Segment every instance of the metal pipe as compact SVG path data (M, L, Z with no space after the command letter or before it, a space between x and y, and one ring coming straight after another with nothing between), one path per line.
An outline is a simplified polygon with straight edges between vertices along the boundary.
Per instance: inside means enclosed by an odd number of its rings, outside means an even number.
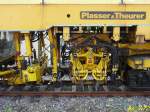
M15 70L8 70L6 71L0 71L0 76L2 76L12 74L16 72Z

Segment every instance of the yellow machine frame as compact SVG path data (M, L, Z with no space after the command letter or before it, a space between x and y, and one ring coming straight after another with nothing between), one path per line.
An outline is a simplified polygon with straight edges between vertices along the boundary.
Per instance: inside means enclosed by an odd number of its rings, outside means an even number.
M70 33L69 26L102 26L106 28L108 26L112 26L114 27L113 31L113 35L112 39L117 43L120 39L120 26L132 26L136 25L137 29L136 34L145 36L145 40L150 40L150 31L149 33L150 25L150 4L0 4L1 15L0 20L0 30L14 31L14 40L16 43L16 50L19 54L20 50L20 41L19 34L21 31L25 38L26 46L27 51L26 56L30 58L32 54L32 51L30 38L29 31L41 31L48 30L49 41L50 41L52 52L52 67L53 81L57 81L58 65L58 61L59 57L58 52L57 38L55 36L55 32L54 28L61 26L63 27L63 39L67 42L70 38ZM44 66L39 65L41 64L30 65L26 70L22 70L21 73L17 73L17 77L9 78L10 82L16 78L16 81L11 83L20 84L32 81L41 82L41 74L44 68L45 68L46 60L43 61ZM97 18L97 15L86 15L86 12L95 11L99 11L108 12L108 8L110 12L114 12L118 13L123 12L144 12L140 15L133 15L135 16L128 19L101 19ZM130 55L139 53L133 51L140 45L136 44L132 45L126 44L117 44L121 48L130 48ZM102 80L107 77L97 78L95 74L100 73L98 70L100 70L105 66L106 68L106 63L99 63L97 69L93 69L92 73L93 77L97 80ZM81 71L84 75L84 80L87 76L87 71L90 64L81 67L81 65L78 61L72 60L73 65L77 67L86 68ZM18 68L21 69L21 62L24 58L17 54L16 59ZM144 43L142 45L143 49L150 50L150 47L147 48L150 44ZM4 71L2 74L0 71L0 75L6 75L6 77L9 72L14 73L14 71ZM83 55L79 55L78 57L88 57L89 55L88 53ZM106 62L109 62L109 59L106 59ZM95 57L97 54L92 53ZM102 57L99 53L98 57ZM92 67L96 65L92 65L91 69Z
M146 26L150 25L150 4L99 4L50 4L41 5L43 4L36 5L32 4L12 4L14 5L8 4L0 4L0 10L2 11L0 20L1 30L21 31L38 30L46 30L52 27L53 26L99 26L120 26L141 25L146 25ZM102 20L96 19L81 19L81 15L80 15L82 11L108 11L108 8L111 13L111 11L120 12L126 11L135 12L133 11L142 12L146 12L146 18L142 20L112 20L100 19Z
M47 56L45 55L43 56L39 62L40 63L37 63L30 65L25 69L22 69L22 62L25 57L30 58L31 58L32 54L31 42L30 35L29 33L22 33L24 36L25 44L26 48L26 52L25 56L22 56L20 55L21 39L20 37L21 33L17 32L12 33L14 34L14 40L16 52L16 57L17 69L18 69L17 71L12 69L11 71L11 69L6 71L0 71L0 76L3 77L4 77L4 79L8 81L9 84L24 84L33 82L38 83L40 83L42 80L42 75L45 71L44 70L46 69L47 63Z
M94 53L92 50L92 48L88 48L87 47L88 51L84 53L84 52L80 51L82 52L78 53L76 57L71 56L73 57L71 58L72 66L72 73L75 81L87 80L87 78L89 74L90 72L91 74L92 75L94 80L101 81L106 81L107 77L107 72L110 59L109 55L106 57L102 57L104 56L103 52L99 51L98 53ZM95 59L96 57L101 59L100 60L97 65L95 62ZM86 61L83 65L80 61L81 58L85 60Z

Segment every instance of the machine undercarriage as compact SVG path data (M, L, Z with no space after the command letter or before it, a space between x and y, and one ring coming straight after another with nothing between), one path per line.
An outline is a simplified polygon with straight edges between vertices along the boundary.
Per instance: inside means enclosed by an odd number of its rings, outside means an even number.
M130 88L150 88L150 35L149 30L150 28L149 5L137 4L133 5L115 4L83 4L79 5L71 4L48 4L33 5L28 4L28 8L24 5L11 5L13 12L12 24L8 24L10 20L8 8L9 6L0 4L4 7L0 7L1 10L6 10L6 14L3 14L0 20L1 27L0 38L0 81L2 85L11 85L15 86L20 85L38 85L64 84L61 82L68 82L75 85L108 85L121 86L123 85ZM32 17L37 19L35 21L31 21ZM26 17L29 12L30 19ZM56 11L56 6L59 8ZM140 6L144 8L139 9ZM52 12L54 9L56 12ZM112 9L108 8L112 7Z
M123 85L128 86L133 88L138 87L149 87L150 83L149 67L150 67L149 60L150 62L149 50L150 48L148 48L150 45L148 41L138 40L136 36L129 34L137 31L132 30L132 32L126 29L132 29L129 27L124 28L120 27L117 28L120 28L120 33L115 34L114 28L108 27L106 28L98 26L91 27L66 27L69 28L68 33L70 38L64 36L63 27L55 27L48 31L38 32L31 32L27 34L17 33L9 33L13 34L15 39L13 41L6 36L1 39L2 44L5 40L5 45L1 47L3 51L1 54L1 64L0 66L1 70L0 74L1 78L1 84L11 85L42 84L48 84L61 82L65 81L69 81L73 84L90 84L107 85L111 84L120 86ZM52 67L47 67L48 59L48 54L45 53L45 38L49 38L51 51L48 52L51 54L51 63ZM25 41L26 51L24 55L22 55L20 50L22 45L22 41ZM118 36L122 35L126 35L126 41L121 37L117 40ZM33 49L33 44L37 41L37 45ZM7 56L5 55L8 51L12 51ZM125 29L123 32L121 29ZM14 51L14 46L16 47ZM139 46L143 49L137 47Z

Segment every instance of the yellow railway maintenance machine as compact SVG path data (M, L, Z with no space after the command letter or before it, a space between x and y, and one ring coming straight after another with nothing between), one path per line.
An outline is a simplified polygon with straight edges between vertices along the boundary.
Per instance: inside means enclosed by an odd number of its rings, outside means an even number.
M0 73L1 81L10 84L42 83L42 76L44 76L47 68L47 62L48 62L46 54L41 51L45 48L44 43L44 36L48 37L49 39L51 51L51 66L52 72L48 75L53 77L49 81L54 82L60 80L65 76L69 76L69 80L74 83L87 82L91 83L96 82L100 84L106 84L110 82L120 81L129 85L130 86L150 86L150 2L145 0L107 0L107 2L102 0L29 0L31 1L23 0L14 0L12 1L4 0L0 2L1 17L0 15L0 28L1 32L10 31L13 35L11 47L6 47L9 43L5 34L1 37L0 44L1 48L0 67ZM21 55L20 52L21 42L25 40L26 51L26 55ZM34 41L38 41L38 57L36 57L36 52L32 45ZM8 48L15 48L7 54Z

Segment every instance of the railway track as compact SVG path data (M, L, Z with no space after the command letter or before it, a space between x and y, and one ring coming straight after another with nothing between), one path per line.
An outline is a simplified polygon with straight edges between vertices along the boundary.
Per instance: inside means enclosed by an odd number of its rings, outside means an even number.
M68 91L59 92L43 91L39 92L41 91L36 92L32 91L15 91L7 92L9 91L5 92L7 91L2 92L1 90L0 95L1 96L90 96L94 97L101 96L120 96L124 97L131 96L150 96L150 91L137 91L139 92L131 91L126 91L122 92L114 91L105 92L107 91L91 92L70 92L72 91L68 92L70 91L66 92Z
M94 97L99 96L150 96L150 89L144 89L146 88L138 89L127 89L127 88L123 86L124 87L119 87L101 86L97 87L90 85L83 85L85 86L77 85L67 85L67 84L62 86L50 85L37 85L39 86L34 85L30 85L14 86L0 86L0 96L90 96Z

